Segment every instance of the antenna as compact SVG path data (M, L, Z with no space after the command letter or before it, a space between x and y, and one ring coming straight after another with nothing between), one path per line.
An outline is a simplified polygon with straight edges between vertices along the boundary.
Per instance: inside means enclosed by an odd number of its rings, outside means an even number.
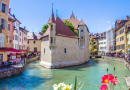
M53 12L53 2L52 4L52 14Z

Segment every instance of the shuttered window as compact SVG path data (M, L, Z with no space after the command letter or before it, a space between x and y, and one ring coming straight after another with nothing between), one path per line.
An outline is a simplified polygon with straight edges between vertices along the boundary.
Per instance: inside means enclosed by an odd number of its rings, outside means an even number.
M7 14L8 14L8 8L9 8L7 4L6 4L1 1L0 2L0 12Z
M4 35L0 35L0 47L4 47Z
M1 19L1 29L3 30L7 30L7 23L6 19L2 18Z

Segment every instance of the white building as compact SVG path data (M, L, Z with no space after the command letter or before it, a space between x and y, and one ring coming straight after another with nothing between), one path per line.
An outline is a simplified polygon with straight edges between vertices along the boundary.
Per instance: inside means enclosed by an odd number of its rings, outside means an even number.
M113 51L113 28L112 28L106 31L106 41L107 43L106 48L108 53L111 53L109 52Z
M19 49L19 28L21 23L16 19L16 21L14 23L14 28L13 39L14 49Z
M98 41L98 54L101 55L106 55L106 50L107 52L106 45L107 45L106 40L106 36L103 36L99 38Z

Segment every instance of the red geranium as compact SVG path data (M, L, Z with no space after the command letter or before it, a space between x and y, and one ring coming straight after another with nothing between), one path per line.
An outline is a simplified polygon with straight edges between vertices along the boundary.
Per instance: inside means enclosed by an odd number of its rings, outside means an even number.
M101 83L107 83L105 84L109 83L109 75L104 75L102 78L102 79Z
M107 86L108 85L105 84L101 85L101 86L99 90L107 90Z

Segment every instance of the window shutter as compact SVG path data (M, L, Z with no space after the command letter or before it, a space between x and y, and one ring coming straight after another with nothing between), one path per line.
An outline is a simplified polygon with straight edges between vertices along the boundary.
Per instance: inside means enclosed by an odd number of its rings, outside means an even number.
M2 1L0 1L0 11L2 11Z
M0 35L0 47L4 47L4 35Z
M4 19L4 29L7 30L7 21L8 20Z
M8 5L6 3L6 14L8 14Z

